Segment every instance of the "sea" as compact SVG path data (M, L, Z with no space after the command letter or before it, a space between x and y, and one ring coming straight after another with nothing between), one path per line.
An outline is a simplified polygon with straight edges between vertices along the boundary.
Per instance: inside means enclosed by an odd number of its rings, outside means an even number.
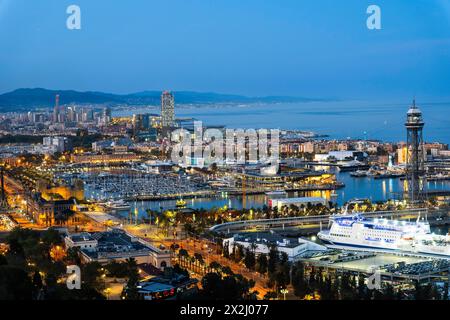
M201 121L206 125L222 125L230 128L279 129L312 131L322 135L326 135L334 139L372 139L390 142L406 141L406 132L404 126L407 111L410 105L409 101L390 103L385 102L355 101L346 101L308 102L300 103L244 104L188 105L176 106L175 111L177 118L194 118ZM446 103L428 103L418 104L423 113L425 123L424 134L425 141L430 142L437 141L450 144L450 102ZM116 116L127 116L137 113L160 113L158 105L130 110L119 110L112 114Z

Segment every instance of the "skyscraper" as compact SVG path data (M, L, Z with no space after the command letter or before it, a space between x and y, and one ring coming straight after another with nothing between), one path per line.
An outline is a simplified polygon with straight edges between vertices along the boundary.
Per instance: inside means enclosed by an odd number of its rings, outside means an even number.
M59 100L60 96L57 94L55 97L55 102L53 114L53 122L55 123L59 122Z
M109 107L105 107L103 108L102 117L102 121L104 125L108 125L112 118L112 116L111 109Z
M174 97L170 92L166 91L165 90L162 94L161 99L161 113L162 125L163 129L173 127L175 124L175 118L174 107L175 103L174 101Z
M409 201L412 203L418 202L425 199L425 187L426 183L425 178L425 156L423 144L423 130L424 124L421 110L417 107L414 99L413 104L407 113L407 120L405 124L407 131L407 165L406 169L408 182L408 191Z

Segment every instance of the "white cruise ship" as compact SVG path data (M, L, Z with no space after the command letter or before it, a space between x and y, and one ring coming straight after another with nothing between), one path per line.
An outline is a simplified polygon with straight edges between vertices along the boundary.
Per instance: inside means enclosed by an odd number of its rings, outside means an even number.
M325 242L338 246L345 246L353 248L368 249L380 249L384 251L400 251L447 256L450 257L450 237L431 234L429 222L424 221L420 221L420 217L416 222L411 222L381 219L369 219L357 214L352 215L338 215L331 218L331 226L330 230L322 231L318 232L318 238Z

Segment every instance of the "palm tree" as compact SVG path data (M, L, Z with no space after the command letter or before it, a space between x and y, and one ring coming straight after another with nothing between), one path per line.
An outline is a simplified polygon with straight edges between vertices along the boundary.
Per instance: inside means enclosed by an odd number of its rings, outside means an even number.
M154 210L148 209L147 208L146 213L148 218L150 222L150 225L154 224L153 223L153 217L155 217L157 215L156 212L152 211Z
M250 246L250 249L253 251L254 255L257 248L257 244L253 242L252 242Z
M229 266L224 266L226 267L222 267L222 273L226 275L233 275L234 273Z
M189 255L188 251L185 249L179 249L178 254L179 257L188 257Z
M193 257L189 257L189 265L191 270L193 265L193 263L195 267L195 263L196 259Z
M219 262L214 261L210 263L209 267L212 269L217 272L221 272L222 267L223 266L218 263Z
M197 266L200 268L203 264L204 266L204 261L202 255L198 253L195 253L194 256L195 262L196 260Z

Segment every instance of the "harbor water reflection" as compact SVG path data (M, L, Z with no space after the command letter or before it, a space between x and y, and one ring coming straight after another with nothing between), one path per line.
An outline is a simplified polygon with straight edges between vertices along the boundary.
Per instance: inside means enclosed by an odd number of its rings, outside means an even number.
M361 178L353 178L347 171L342 173L336 173L338 180L345 183L345 187L336 191L336 199L333 199L332 192L328 191L301 192L289 193L289 197L299 197L306 196L323 197L329 200L335 200L340 206L350 199L359 198L367 198L374 202L379 201L385 201L389 199L400 199L403 188L405 182L399 179L374 179L369 177ZM219 197L213 198L205 198L185 199L187 203L187 208L198 209L209 209L227 206L229 208L242 209L243 205L242 196L229 196L223 192ZM132 204L133 211L136 206L140 216L145 216L147 208L158 211L176 208L176 200L164 200L162 201L138 201ZM262 194L258 195L246 195L246 208L260 208L267 204L267 197ZM450 190L450 181L440 181L438 182L428 182L428 190Z

